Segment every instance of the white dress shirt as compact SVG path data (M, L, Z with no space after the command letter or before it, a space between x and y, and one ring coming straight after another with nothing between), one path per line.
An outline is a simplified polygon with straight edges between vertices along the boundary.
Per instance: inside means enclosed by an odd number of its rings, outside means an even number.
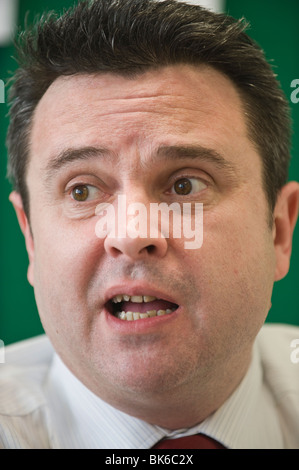
M164 437L172 438L201 432L215 438L228 448L235 449L276 449L299 448L299 362L290 359L294 350L290 344L299 338L299 327L266 324L258 335L254 348L251 365L246 375L236 390L220 408L203 422L193 428L171 431L149 424L113 408L91 392L70 372L55 353L47 337L43 336L21 342L5 348L5 363L0 364L0 448L63 449L148 449Z

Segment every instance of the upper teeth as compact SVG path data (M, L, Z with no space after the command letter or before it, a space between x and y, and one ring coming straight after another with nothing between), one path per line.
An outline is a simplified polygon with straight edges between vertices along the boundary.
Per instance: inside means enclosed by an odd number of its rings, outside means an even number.
M126 294L118 294L112 298L112 302L115 303L119 303L123 301L130 301L135 303L150 302L158 299L154 296L146 295L135 295L131 296Z

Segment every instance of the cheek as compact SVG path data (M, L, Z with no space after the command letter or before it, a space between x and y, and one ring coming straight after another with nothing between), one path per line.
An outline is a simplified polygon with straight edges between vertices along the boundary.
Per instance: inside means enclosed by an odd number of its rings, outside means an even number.
M238 317L249 320L256 318L259 323L260 319L264 317L268 310L272 291L275 267L275 256L271 231L267 227L264 219L259 222L246 216L237 218L228 214L226 218L206 215L204 226L203 244L201 248L187 255L190 270L196 273L198 286L203 310L214 319L218 318L219 324L228 319L235 321Z
M86 221L80 224L52 225L49 220L36 228L34 266L34 285L37 301L39 305L41 315L46 312L71 311L75 312L76 304L82 307L86 302L90 284L94 277L104 250L103 240L96 238L93 221Z

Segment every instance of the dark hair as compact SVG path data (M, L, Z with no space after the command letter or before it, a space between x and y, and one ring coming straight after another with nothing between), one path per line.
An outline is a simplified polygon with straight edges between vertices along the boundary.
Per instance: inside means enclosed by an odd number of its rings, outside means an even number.
M110 72L133 78L147 69L176 64L208 64L227 75L235 85L241 97L248 126L248 134L262 158L264 187L271 212L274 207L279 189L287 182L290 153L290 128L289 107L274 74L261 49L244 31L247 26L243 20L237 20L229 16L208 11L199 6L182 3L175 0L96 0L80 2L61 16L52 12L45 15L33 25L19 35L17 43L19 67L15 75L10 92L10 122L7 139L9 159L8 174L17 190L21 195L26 212L29 216L29 196L26 181L26 169L30 152L30 133L33 115L37 104L52 82L61 75Z

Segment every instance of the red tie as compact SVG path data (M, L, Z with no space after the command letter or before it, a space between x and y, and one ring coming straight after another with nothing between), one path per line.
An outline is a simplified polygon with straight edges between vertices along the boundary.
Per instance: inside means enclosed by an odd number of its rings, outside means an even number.
M193 435L179 438L175 439L164 439L158 442L152 449L226 449L223 445L211 438L205 435L201 434L196 434L198 435Z

